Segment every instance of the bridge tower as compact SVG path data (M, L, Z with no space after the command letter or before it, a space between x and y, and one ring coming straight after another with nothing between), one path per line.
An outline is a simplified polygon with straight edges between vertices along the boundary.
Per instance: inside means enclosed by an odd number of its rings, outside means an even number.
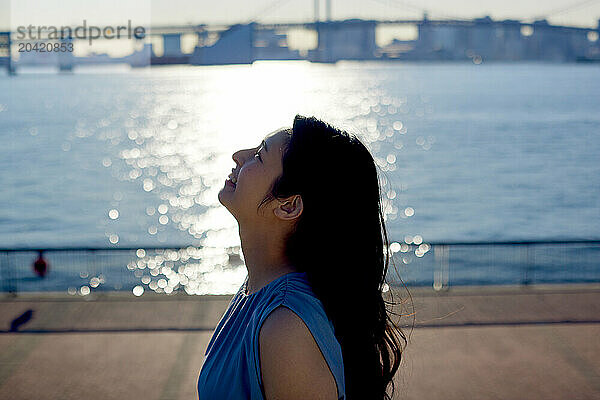
M59 52L58 57L59 70L62 72L71 72L73 68L74 61L74 57L73 52L69 51ZM60 42L62 44L66 44L68 48L73 48L68 44L72 45L73 41L71 34L65 37L61 37Z
M16 72L12 63L11 46L11 36L10 32L0 32L0 66L5 66L9 75L12 75Z
M314 0L314 22L319 22L320 20L320 1L318 0ZM325 0L326 4L325 11L325 21L331 21L331 0Z

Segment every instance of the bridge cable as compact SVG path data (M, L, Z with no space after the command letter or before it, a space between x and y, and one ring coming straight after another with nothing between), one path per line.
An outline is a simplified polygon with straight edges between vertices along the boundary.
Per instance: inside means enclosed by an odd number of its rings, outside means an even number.
M407 9L411 9L414 11L418 11L422 13L432 14L446 19L455 20L462 20L465 18L452 15L449 15L443 12L439 12L435 10L427 9L421 6L417 5L401 0L371 0L378 3L397 8Z
M598 2L598 0L586 0L551 10L540 16L534 17L536 19L544 19L549 17L558 15L573 11L579 8L582 8L588 5Z
M255 22L260 16L267 15L274 10L284 5L284 4L289 2L291 0L275 0L271 2L270 2L252 17L248 20L251 22Z

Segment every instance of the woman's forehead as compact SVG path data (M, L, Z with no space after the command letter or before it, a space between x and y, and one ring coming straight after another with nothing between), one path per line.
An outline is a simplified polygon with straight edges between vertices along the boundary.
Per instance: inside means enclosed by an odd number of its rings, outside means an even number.
M280 129L270 133L266 136L265 136L264 140L266 143L266 147L270 150L272 146L281 147L285 142L286 144L288 134L286 130L284 129Z

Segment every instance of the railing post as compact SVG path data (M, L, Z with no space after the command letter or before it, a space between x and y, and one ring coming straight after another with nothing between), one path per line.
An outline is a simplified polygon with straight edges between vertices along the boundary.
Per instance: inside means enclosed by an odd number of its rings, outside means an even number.
M436 267L434 270L434 277L433 288L435 291L439 291L443 289L448 289L449 275L449 247L446 245L434 245L434 256L436 263Z
M8 294L12 296L16 296L17 294L16 280L15 276L16 274L15 270L16 268L14 260L14 253L10 252L5 252L3 257L5 261L2 264L2 278L5 283L5 290ZM11 264L11 258L13 262Z
M7 268L8 270L8 252L4 252L0 253L0 280L4 282L4 291L7 292L9 291L7 275L8 275Z
M531 248L531 244L526 244L526 262L523 271L522 285L527 286L532 283L533 275L534 254Z

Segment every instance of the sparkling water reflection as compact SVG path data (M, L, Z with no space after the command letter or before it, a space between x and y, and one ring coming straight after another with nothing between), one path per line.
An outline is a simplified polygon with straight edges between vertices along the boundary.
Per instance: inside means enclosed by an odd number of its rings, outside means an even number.
M600 72L585 66L404 65L356 63L318 65L301 62L265 62L249 66L156 68L116 74L28 75L0 79L0 124L7 146L0 150L3 184L0 238L5 246L118 245L199 245L193 252L177 255L187 261L182 271L164 270L173 255L140 256L131 272L144 272L136 279L147 288L166 292L179 285L191 293L227 293L238 287L245 275L235 220L217 201L217 194L233 164L231 154L239 148L254 146L269 132L291 124L295 114L315 115L359 135L372 151L381 170L386 217L395 252L406 266L429 251L427 240L492 240L579 237L598 237L600 165L594 161L600 149ZM76 290L81 294L94 287L91 281ZM408 245L417 246L412 258Z

